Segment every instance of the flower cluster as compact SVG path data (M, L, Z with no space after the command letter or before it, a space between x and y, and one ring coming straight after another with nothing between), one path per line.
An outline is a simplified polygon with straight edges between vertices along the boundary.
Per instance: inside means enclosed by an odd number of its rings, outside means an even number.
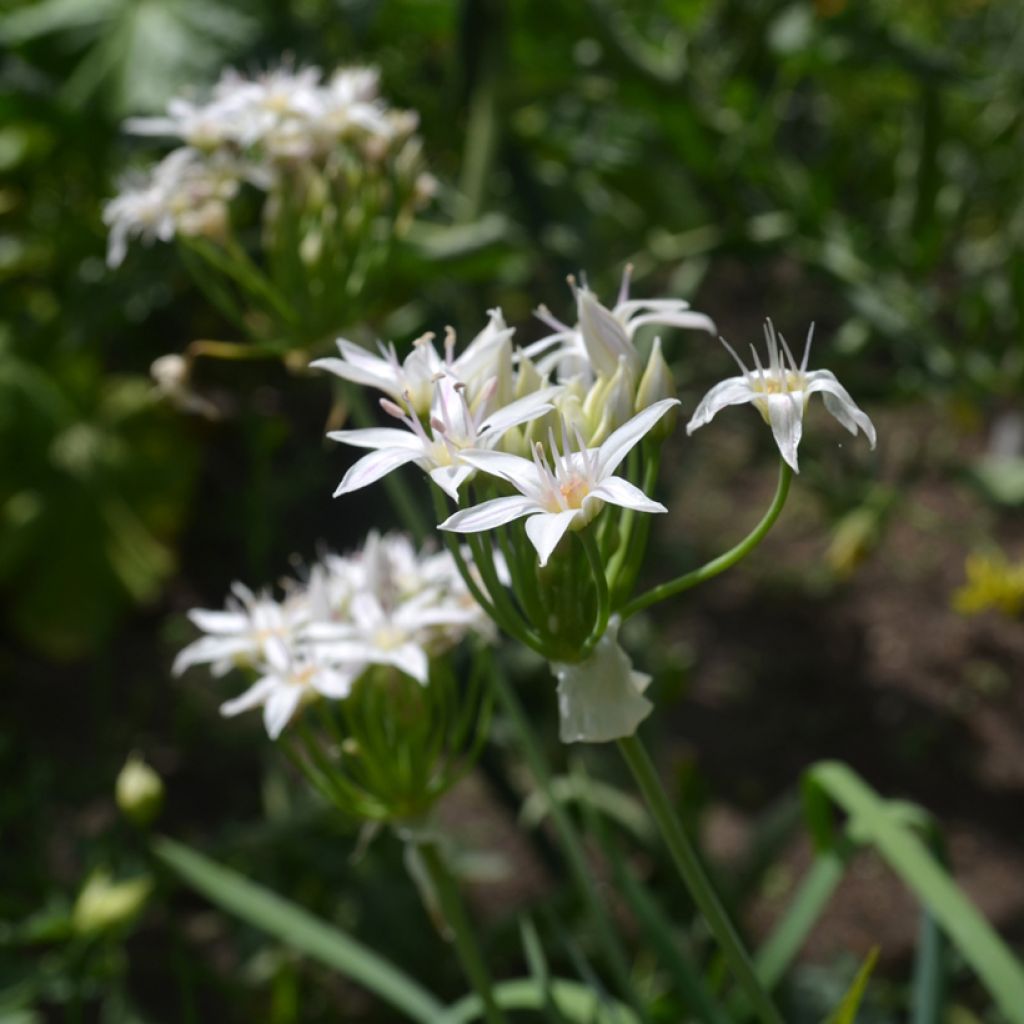
M346 556L327 555L312 567L305 581L287 581L281 600L266 591L258 594L237 582L224 610L193 609L188 617L204 634L181 651L173 666L178 675L193 665L208 665L215 676L238 667L254 672L256 680L246 692L222 705L222 714L233 715L262 705L267 734L276 739L301 706L321 698L344 700L367 671L375 667L391 668L426 686L433 661L459 643L470 632L487 635L488 620L467 589L448 552L419 554L405 536L371 534L360 551Z
M433 481L439 529L447 535L454 559L480 603L502 630L544 656L557 679L563 740L601 742L632 734L652 706L643 693L649 678L636 670L617 638L622 618L661 597L631 601L646 545L648 514L668 511L650 495L657 478L661 444L668 436L680 402L658 338L645 359L636 345L637 333L645 324L715 333L713 320L677 299L631 300L628 268L614 306L605 306L587 286L570 279L576 306L575 324L562 323L542 306L537 315L553 333L517 349L500 310L491 310L487 324L461 351L451 328L440 350L430 334L417 339L405 359L389 344L375 354L347 340L339 340L339 356L312 364L348 381L381 391L380 406L402 426L341 430L328 436L366 452L348 470L334 494L343 495L373 483L402 466L414 464ZM794 470L808 396L821 392L827 409L852 433L862 430L874 447L875 427L828 370L808 371L809 344L799 364L769 321L767 362L753 354L755 368L714 387L698 406L686 429L690 434L726 406L750 401L770 426L785 464L776 516ZM452 534L466 534L473 565L460 554ZM507 578L492 563L496 544L504 552Z
M181 145L147 172L125 178L118 195L107 204L103 216L109 228L108 263L114 267L124 259L129 238L167 241L176 236L222 241L229 223L229 203L245 184L268 194L264 230L280 234L279 217L316 213L333 225L364 204L369 189L375 206L388 208L395 222L405 221L433 192L436 185L423 166L415 112L390 108L380 96L378 72L371 68L341 68L325 79L320 69L281 67L253 77L226 70L205 102L179 96L170 101L166 116L130 119L125 126L131 133L177 140ZM314 263L319 233L307 228L305 259Z

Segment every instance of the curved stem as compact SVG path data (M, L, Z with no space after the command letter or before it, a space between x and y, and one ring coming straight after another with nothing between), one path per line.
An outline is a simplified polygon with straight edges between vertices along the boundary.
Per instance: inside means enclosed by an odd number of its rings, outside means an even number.
M678 821L653 764L640 738L635 735L617 740L619 749L647 803L677 868L699 911L718 942L725 957L763 1024L784 1024L782 1019L757 977L752 961L727 913L710 882L692 845Z
M505 1018L494 997L492 980L480 952L480 944L473 931L455 880L450 872L436 843L426 842L418 845L418 850L437 896L445 920L451 930L456 950L467 978L483 1003L485 1020L490 1024L505 1024Z
M623 620L654 604L676 595L710 579L731 567L752 551L772 527L781 512L787 498L792 477L792 470L786 463L780 461L780 469L776 491L772 503L756 527L741 541L728 551L695 570L653 588L629 602L621 611Z

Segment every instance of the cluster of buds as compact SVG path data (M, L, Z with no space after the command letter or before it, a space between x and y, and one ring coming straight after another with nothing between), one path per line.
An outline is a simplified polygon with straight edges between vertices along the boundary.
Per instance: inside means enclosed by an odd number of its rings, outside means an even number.
M645 360L635 344L637 330L648 324L714 333L713 321L676 299L630 300L628 269L614 307L604 306L590 289L570 279L576 304L576 324L563 324L542 307L537 315L554 333L517 350L499 309L491 311L488 324L460 353L450 328L441 353L430 334L419 338L404 361L387 345L376 355L345 340L339 342L340 356L314 364L352 382L384 392L380 407L403 426L338 431L331 438L368 451L351 466L335 492L338 496L369 485L402 466L413 463L431 479L440 527L469 590L501 629L545 657L558 681L562 740L600 742L630 736L652 707L643 694L649 677L635 670L617 638L621 614L628 609L646 546L648 514L668 511L649 495L656 482L661 445L670 432L680 401L657 338ZM803 415L811 393L822 392L828 410L853 434L862 429L874 445L874 427L830 372L807 370L808 351L798 364L783 338L767 325L768 359L753 358L755 367L714 387L700 404L686 428L689 434L727 405L751 402L770 425L787 469L796 470ZM463 555L452 534L467 534L472 564ZM495 549L503 552L504 575L494 562Z
M257 594L237 582L223 610L193 609L188 617L204 634L183 649L174 663L175 674L197 665L208 665L215 676L242 669L254 680L245 692L221 705L227 717L262 706L266 731L275 740L293 723L303 764L319 788L360 818L407 820L421 815L471 761L485 730L488 699L475 672L472 692L456 697L457 680L449 654L471 633L486 641L494 631L447 552L419 553L405 536L370 534L361 550L346 556L328 555L313 565L304 581L285 580L280 600L267 591ZM388 715L381 716L381 705L391 707Z
M107 203L103 217L109 228L108 263L114 267L123 261L130 239L169 241L176 238L234 289L242 289L249 304L281 317L283 305L304 309L325 298L319 292L354 296L387 253L387 241L404 233L416 211L432 197L437 184L425 170L416 112L391 108L380 96L378 72L368 67L342 68L325 78L318 67L295 69L283 66L252 78L227 70L204 102L178 97L170 101L166 116L130 119L125 126L130 133L173 139L181 144L149 170L124 178L118 195ZM262 195L261 258L249 265L231 214L246 204L231 204L244 188ZM306 290L301 297L291 293L300 286ZM327 309L321 319L331 325Z

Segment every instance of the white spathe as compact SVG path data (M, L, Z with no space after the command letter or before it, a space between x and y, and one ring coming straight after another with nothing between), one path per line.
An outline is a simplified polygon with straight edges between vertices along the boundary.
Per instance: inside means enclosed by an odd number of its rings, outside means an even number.
M583 742L592 743L608 742L633 735L639 725L653 711L653 704L643 695L652 678L648 675L634 670L631 659L618 642L619 616L613 616L604 635L587 658L577 663L552 662L550 667L558 682L557 689L560 720L560 739L565 743Z
M763 365L752 345L754 369L749 370L728 343L722 341L741 369L742 375L726 379L713 387L702 399L686 427L687 435L711 421L718 412L729 406L750 403L754 405L771 428L782 457L794 471L799 472L797 451L802 435L803 415L811 394L821 393L826 408L853 436L861 429L867 437L871 448L875 448L877 437L872 421L857 405L832 373L827 370L807 371L807 365L813 333L813 323L809 331L802 360L798 365L784 337L776 332L771 321L767 319L765 329L768 356L767 365Z

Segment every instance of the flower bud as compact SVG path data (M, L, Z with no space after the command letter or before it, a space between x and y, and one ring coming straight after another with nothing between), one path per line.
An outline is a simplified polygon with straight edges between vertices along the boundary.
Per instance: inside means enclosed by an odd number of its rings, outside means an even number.
M145 875L116 883L107 871L101 869L93 873L88 879L80 892L72 910L71 921L74 931L82 936L94 935L128 923L141 911L153 888L152 880Z
M590 445L598 445L604 441L610 433L630 419L634 412L634 398L636 391L635 375L628 360L622 355L615 373L601 393L599 406L593 409L597 419L597 425L586 441ZM589 395L585 407L590 411ZM590 423L594 422L595 416L590 416Z
M650 356L636 392L635 411L639 412L653 404L664 399L676 397L676 387L671 371L662 353L660 336L654 340ZM678 416L678 409L673 409L656 425L651 436L659 441L668 437L674 429Z
M618 368L620 357L624 356L632 365L638 361L636 351L622 323L612 312L602 305L588 288L583 287L576 290L579 328L590 362L598 376L612 377Z
M115 786L115 796L118 807L127 818L140 827L146 827L156 818L162 807L164 796L164 788L161 778L149 764L136 753L132 753L129 757L117 778Z

